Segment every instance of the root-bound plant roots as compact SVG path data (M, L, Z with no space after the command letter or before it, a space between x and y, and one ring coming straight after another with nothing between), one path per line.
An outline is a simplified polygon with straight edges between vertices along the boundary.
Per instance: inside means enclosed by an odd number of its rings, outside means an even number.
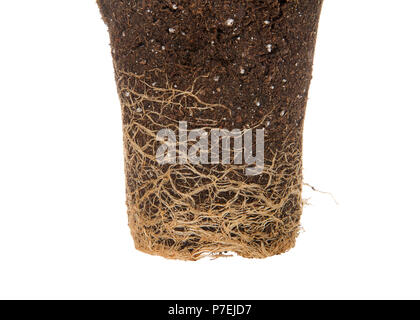
M232 252L247 258L263 258L283 253L294 247L299 232L302 209L302 135L308 89L310 84L316 35L322 0L211 0L97 0L103 17L109 29L117 84L122 110L125 156L126 186L129 224L137 249L155 255L184 260L197 260L205 256L222 256ZM179 122L188 123L188 130L201 129L209 133L212 129L238 130L243 136L246 131L264 129L264 168L258 175L245 175L248 165L239 163L196 163L178 161L161 164L155 156L162 143L158 136L162 129L168 129L180 136ZM181 143L177 138L176 147L178 157Z

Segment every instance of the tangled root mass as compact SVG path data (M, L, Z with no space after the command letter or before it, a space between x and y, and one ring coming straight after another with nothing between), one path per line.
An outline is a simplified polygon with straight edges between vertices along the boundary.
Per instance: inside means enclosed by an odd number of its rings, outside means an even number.
M245 176L243 165L157 164L156 152L160 145L156 138L157 133L162 129L178 130L179 117L188 117L190 128L219 128L214 116L202 117L217 112L229 116L229 109L221 104L210 104L200 99L201 88L197 85L199 78L191 81L190 87L183 90L172 87L161 70L152 70L145 74L139 75L118 70L116 74L123 113L123 129L125 149L125 162L127 199L129 224L137 249L147 253L181 260L197 260L206 256L222 256L231 251L245 258L262 258L283 253L294 247L296 238L300 229L302 176L300 147L296 141L284 141L282 148L265 150L265 170L257 177ZM264 119L250 126L258 129Z

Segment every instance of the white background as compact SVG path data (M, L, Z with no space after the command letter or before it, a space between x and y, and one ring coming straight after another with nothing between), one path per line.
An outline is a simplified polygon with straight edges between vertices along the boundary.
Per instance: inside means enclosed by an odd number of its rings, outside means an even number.
M335 204L331 197L305 189L305 197L312 198L302 217L305 231L298 239L297 247L285 255L262 260L229 259L203 260L195 263L164 260L135 251L126 219L120 110L114 81L108 36L94 0L0 1L0 298L59 298L197 299L392 298L420 298L420 231L419 186L420 182L419 123L420 109L419 86L420 70L419 21L420 4L419 0L325 0L305 129L305 181L322 190L332 192L339 203Z

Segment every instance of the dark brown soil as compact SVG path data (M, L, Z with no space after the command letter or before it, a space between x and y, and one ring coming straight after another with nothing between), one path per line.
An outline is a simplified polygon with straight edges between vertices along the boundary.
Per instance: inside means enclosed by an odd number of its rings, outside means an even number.
M293 247L300 228L302 173L301 157L303 125L308 92L311 77L316 35L322 0L172 0L129 1L125 0L98 0L100 10L109 29L117 83L122 104L125 143L128 211L131 229L137 248L146 252L172 258L195 260L206 254L219 254L225 251L233 251L243 256L260 258L282 253ZM159 167L150 156L156 149L147 133L172 126L179 120L188 121L190 128L201 127L234 129L261 128L266 129L265 144L266 166L272 170L256 177L249 177L222 166L207 166L196 171L181 166ZM194 193L190 192L203 186L210 186ZM230 187L222 189L223 183L229 183Z

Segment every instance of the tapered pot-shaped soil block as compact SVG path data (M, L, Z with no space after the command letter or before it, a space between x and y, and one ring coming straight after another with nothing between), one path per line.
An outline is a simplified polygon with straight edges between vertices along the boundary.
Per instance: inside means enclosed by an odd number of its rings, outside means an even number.
M310 84L317 27L323 0L97 0L103 17L109 29L117 83L122 109L125 155L126 186L129 224L137 249L147 253L185 260L196 260L207 255L222 255L230 251L247 258L262 258L283 253L292 248L299 233L302 210L302 135L308 89Z

